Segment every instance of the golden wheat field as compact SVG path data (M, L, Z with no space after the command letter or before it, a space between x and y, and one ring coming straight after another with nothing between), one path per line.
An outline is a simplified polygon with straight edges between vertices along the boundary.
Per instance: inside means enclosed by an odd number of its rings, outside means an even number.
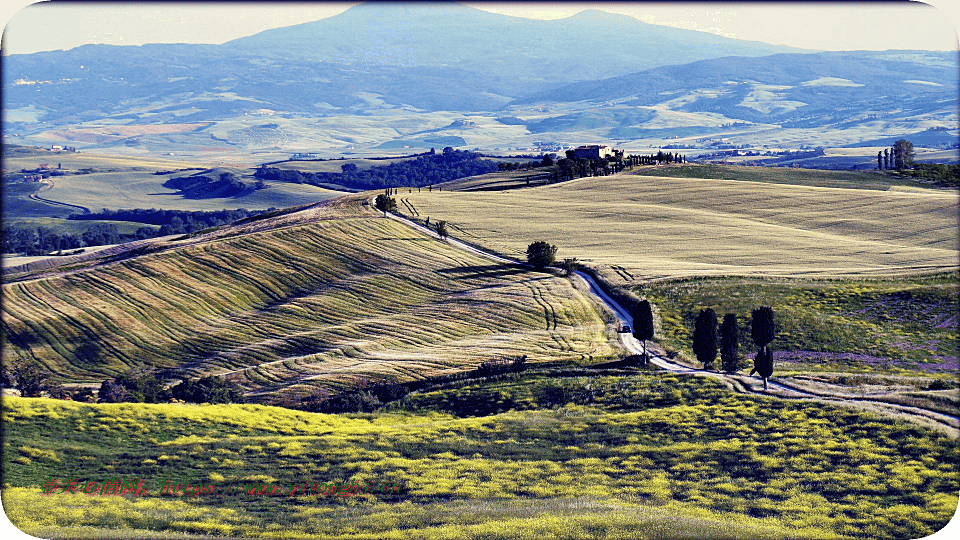
M64 381L94 383L134 366L181 369L183 375L217 374L238 380L253 397L279 392L304 394L320 387L347 385L362 377L401 381L471 369L481 362L526 354L530 360L577 360L614 355L603 323L590 301L566 279L492 263L371 212L363 213L357 199L345 205L342 201L174 242L177 248L4 285L2 318L8 340L3 352L4 362L34 357Z
M592 177L536 188L494 192L422 191L398 195L417 210L420 219L446 220L458 236L522 260L527 244L540 239L559 246L558 258L574 257L595 267L612 283L624 284L634 280L699 275L838 277L892 275L957 268L958 263L957 196L954 192L933 190L890 191L830 188L723 180L618 175L605 177Z

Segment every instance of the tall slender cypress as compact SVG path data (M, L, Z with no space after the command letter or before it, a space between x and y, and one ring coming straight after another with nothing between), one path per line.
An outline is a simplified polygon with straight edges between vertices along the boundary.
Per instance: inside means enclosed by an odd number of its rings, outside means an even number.
M717 319L715 314L711 307L700 311L695 322L695 326L693 336L693 350L698 360L704 365L704 369L708 369L715 360L717 355Z
M727 313L724 316L720 329L720 346L721 366L723 370L728 373L736 373L739 369L738 347L739 345L739 329L736 315L732 313Z

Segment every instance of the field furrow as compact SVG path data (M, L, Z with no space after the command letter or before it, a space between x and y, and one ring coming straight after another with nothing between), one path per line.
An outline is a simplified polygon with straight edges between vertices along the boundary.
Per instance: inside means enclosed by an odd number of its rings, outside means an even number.
M286 226L233 235L201 236L181 247L81 271L5 285L3 315L5 339L4 361L38 358L65 382L93 383L137 365L164 369L169 378L214 374L232 377L258 399L271 400L277 392L310 393L325 387L345 387L366 376L405 380L471 369L483 361L526 354L533 362L613 355L600 318L568 280L492 263L385 218L326 208L320 220L300 225L288 215L281 218Z

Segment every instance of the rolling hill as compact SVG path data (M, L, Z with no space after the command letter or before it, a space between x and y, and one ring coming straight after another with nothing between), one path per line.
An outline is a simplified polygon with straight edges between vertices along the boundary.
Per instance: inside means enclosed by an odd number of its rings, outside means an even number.
M334 17L271 30L218 45L156 44L128 46L87 45L70 50L5 56L3 74L4 142L99 148L115 154L187 156L235 164L256 153L271 162L298 152L318 152L329 158L355 152L365 157L412 148L452 146L490 151L600 143L631 147L654 147L677 143L705 148L715 143L782 148L843 146L944 127L954 130L957 122L957 59L954 53L906 51L820 53L724 38L707 33L646 24L632 18L591 9L561 20L546 21L509 17L450 3L371 3L358 5Z
M3 293L4 363L34 357L65 383L96 383L136 365L163 370L168 379L216 373L238 381L255 400L268 401L356 384L361 378L403 381L473 369L481 362L526 354L532 360L588 360L613 354L603 323L590 302L565 279L490 263L362 208L356 197L213 230L200 236L160 240L60 268L5 277Z
M597 268L609 281L622 284L626 278L612 268L618 265L639 280L703 275L859 277L949 270L957 267L957 193L947 190L896 190L834 188L762 181L764 176L796 183L797 174L788 169L742 168L734 180L695 178L698 167L690 167L684 178L626 175L591 177L546 186L503 192L459 192L447 190L399 195L413 204L420 214L461 228L466 239L515 257L522 257L528 243L544 239L559 246L558 257L575 257ZM870 173L806 172L830 180L831 176L860 175L861 181L868 182ZM744 180L756 175L761 182Z

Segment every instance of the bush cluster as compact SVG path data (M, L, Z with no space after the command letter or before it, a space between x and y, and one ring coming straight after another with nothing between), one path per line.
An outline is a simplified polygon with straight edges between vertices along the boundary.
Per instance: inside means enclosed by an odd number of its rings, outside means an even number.
M376 189L386 187L419 187L437 184L452 180L497 171L497 164L476 153L445 148L442 154L432 153L424 154L413 159L396 162L386 165L361 170L350 164L344 165L341 173L296 171L264 166L258 168L254 176L258 179L317 185L334 184L359 189Z

